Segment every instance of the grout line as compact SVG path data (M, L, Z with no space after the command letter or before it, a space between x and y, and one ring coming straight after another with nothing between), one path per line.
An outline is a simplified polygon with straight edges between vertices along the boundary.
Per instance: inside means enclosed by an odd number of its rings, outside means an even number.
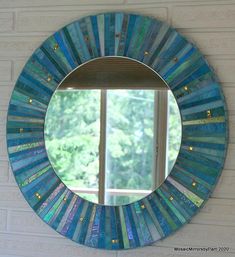
M93 8L98 7L109 7L122 6L125 2L126 0L121 1L123 2L118 2L110 4L106 3L100 3L96 2L95 4L93 3L84 4L86 3L78 4L78 0L76 3L77 4L58 4L58 1L56 5L52 4L46 5L26 5L22 6L18 5L8 6L2 6L1 9L4 13L5 12L9 10L16 9L21 11L23 8L23 10L43 8L45 9L50 8L55 8L78 7L76 8L91 7ZM212 0L215 1L217 1L216 0ZM204 0L199 0L202 1ZM218 1L220 0L217 0Z
M98 3L98 1L95 5L98 6L112 6L121 5L125 3L129 5L133 5L140 4L138 5L155 4L160 4L171 3L175 3L175 1L173 0L164 0L156 2L156 0L154 1L155 0L144 2L146 1L138 2L129 2L129 0L125 0L122 2L118 2L110 4L109 4L107 0L107 3ZM216 3L216 4L223 5L230 5L234 4L234 1L228 0L222 0L224 1L218 0L199 0L190 2L187 0L178 0L177 3L178 4L186 4L191 6L192 5L198 5L198 3L205 5L212 5ZM57 4L56 8L57 7L86 7L93 6L94 4L95 3L91 3L85 4L86 3L79 4L75 3L77 4ZM11 8L38 8L55 7L52 3L51 5L47 5L29 6L31 5L20 7L22 6L15 6ZM10 7L6 7L4 8L8 8Z
M7 213L6 218L6 231L9 231L9 219L11 211L12 210L6 209Z
M169 7L168 5L167 16L168 24L173 27L174 27L172 23L172 19L173 7L171 4ZM175 29L177 29L176 27Z
M46 237L47 238L56 239L61 238L61 239L65 238L61 235L57 233L59 232L54 231L51 227L51 231L55 233L55 235L51 234L52 235L45 233L35 233L27 232L13 231L15 230L8 231L0 230L0 235L2 234L17 235L30 236L28 237L35 236L42 237L42 238ZM46 223L43 224L47 225L50 228Z
M235 223L234 225L228 224L227 225L223 224L225 225L214 223L215 224L211 223L210 224L206 223L194 222L191 221L187 224L198 225L207 226L211 226L215 227L213 226L224 227L230 227L235 228Z
M15 31L16 29L16 12L13 12L13 23L12 30Z
M179 33L184 34L212 34L227 33L233 35L235 34L235 27L207 27L199 28L201 27L187 28L180 28L176 26L173 25L171 21L170 14L166 15L169 16L166 20L167 23L176 29ZM3 38L7 37L12 38L23 37L21 38L27 37L31 37L29 38L36 37L48 37L58 29L52 30L54 29L50 30L46 30L36 31L36 32L32 30L26 31L17 31L15 30L11 32L1 32L0 34L0 38L3 37ZM135 13L141 14L141 12L137 12ZM152 17L154 16L150 15L148 16ZM166 8L164 8L168 10L170 9ZM59 31L60 27L58 27Z
M10 80L11 84L13 82L14 74L14 64L13 60L10 60L11 64L11 73L10 78L11 76Z

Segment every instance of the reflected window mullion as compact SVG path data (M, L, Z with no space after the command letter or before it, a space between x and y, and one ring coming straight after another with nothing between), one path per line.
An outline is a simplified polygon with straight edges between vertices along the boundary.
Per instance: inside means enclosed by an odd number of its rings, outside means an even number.
M158 148L158 118L157 120L159 110L158 101L158 91L156 90L154 90L154 107L153 132L153 156L152 173L152 190L156 189L156 188L158 184L158 178L159 180L157 173L158 175L157 166Z
M158 151L157 152L156 161L156 165L155 188L160 185L162 181L164 181L166 174L166 160L167 138L168 116L168 91L166 90L159 90L155 101L157 101L156 105L157 111L156 117L157 127L156 131L157 135L157 148L162 150Z
M105 182L106 154L106 130L107 110L107 90L103 89L101 90L100 103L100 135L99 154L99 186L98 197L100 205L105 203L105 190L106 190L105 186Z

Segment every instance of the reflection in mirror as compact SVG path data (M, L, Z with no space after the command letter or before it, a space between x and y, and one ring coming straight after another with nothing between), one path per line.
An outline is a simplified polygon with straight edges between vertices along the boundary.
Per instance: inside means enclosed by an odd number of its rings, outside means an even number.
M70 74L61 84L51 99L47 112L45 124L45 137L46 147L50 161L60 179L73 191L85 199L101 204L112 205L127 204L142 198L157 188L164 180L171 170L177 157L181 142L181 120L179 110L173 95L159 76L145 65L127 58L115 57L106 57L93 60L81 66Z

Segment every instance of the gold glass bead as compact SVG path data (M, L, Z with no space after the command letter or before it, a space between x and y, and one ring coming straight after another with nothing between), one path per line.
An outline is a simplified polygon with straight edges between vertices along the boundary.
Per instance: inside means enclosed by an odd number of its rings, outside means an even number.
M211 111L209 110L207 110L207 117L209 117L210 119L211 115Z
M21 133L25 130L23 128L20 128L20 133Z
M54 51L58 49L59 45L57 44L55 44L53 48Z
M173 62L175 62L179 61L178 60L177 56L176 58L175 56L173 60L175 61Z
M116 239L112 239L112 243L115 244L113 243L118 243L118 240Z
M52 79L52 77L50 76L49 77L48 75L47 80L49 83Z
M82 222L84 220L83 216L82 218L81 216L79 220Z
M147 55L149 55L149 53L150 52L146 51L144 53L145 57Z
M63 201L66 201L68 199L65 197L64 196Z
M172 200L174 199L171 195L169 199L170 201L174 201Z
M196 182L192 182L192 186L195 187L196 186Z
M189 151L192 151L193 149L193 147L191 145L189 148Z
M36 197L39 199L41 199L41 195L39 193L35 193Z
M186 86L184 86L184 90L187 91L188 89L188 87Z
M33 100L30 98L28 102L30 103L28 104L32 104Z
M145 207L145 205L143 203L141 206L141 209L144 209Z

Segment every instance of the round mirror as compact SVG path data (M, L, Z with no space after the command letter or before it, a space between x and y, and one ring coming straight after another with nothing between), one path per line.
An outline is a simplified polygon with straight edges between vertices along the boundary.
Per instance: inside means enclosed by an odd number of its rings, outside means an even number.
M67 187L80 196L93 202L108 205L120 205L130 203L146 196L158 187L170 172L177 157L181 142L181 120L179 110L174 97L163 80L152 70L143 64L128 58L118 57L105 57L93 60L82 65L67 76L60 85L51 99L47 112L45 124L45 141L49 159L57 174Z

